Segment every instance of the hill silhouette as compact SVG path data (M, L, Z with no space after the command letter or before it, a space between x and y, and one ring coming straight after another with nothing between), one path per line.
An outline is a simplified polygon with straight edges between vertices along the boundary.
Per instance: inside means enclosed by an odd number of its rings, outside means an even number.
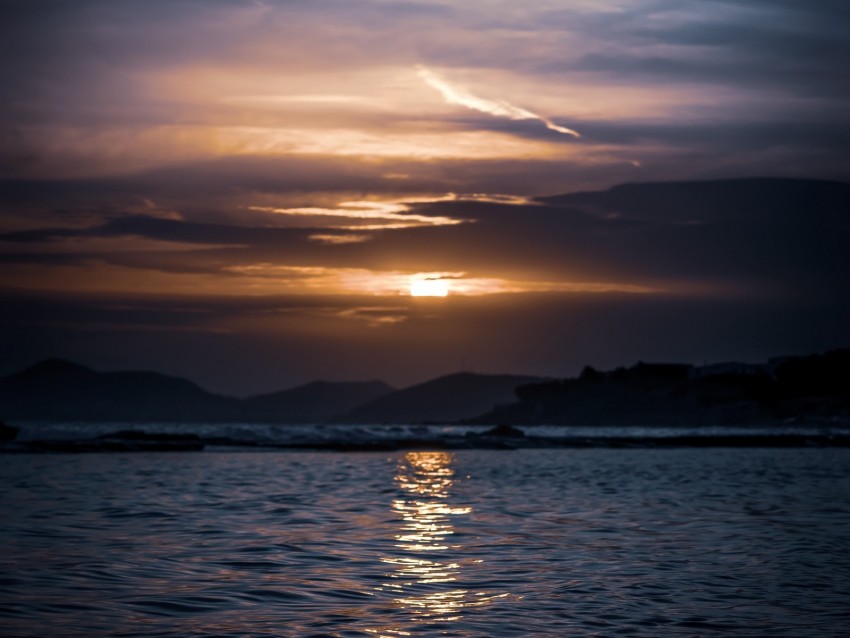
M262 421L277 421L282 419L292 422L324 422L346 413L360 405L391 393L396 389L380 381L356 382L335 382L317 381L287 390L256 396L246 400L246 405L255 418Z
M522 386L517 389L518 401L497 408L468 421L472 423L490 423L580 425L751 424L785 422L850 422L850 349L840 349L810 356L777 358L761 365L730 363L699 368L683 364L640 364L603 373L587 367L579 377Z
M850 423L850 348L812 355L776 358L760 365L731 362L700 367L684 364L642 363L605 372L587 367L579 377L557 380L526 376L455 373L396 391L381 381L338 383L319 381L283 391L240 399L213 394L186 379L150 372L99 372L73 362L51 358L0 380L0 417L7 421L150 422L364 423L399 424L463 422L474 424L656 425L743 424L795 422Z
M48 359L0 380L0 415L9 420L102 422L260 422L285 423L322 422L359 404L392 391L391 387L381 382L329 383L317 382L275 393L240 399L210 393L192 382L181 378L146 371L98 372L76 363L60 359Z
M0 409L6 419L78 421L225 421L238 418L241 410L239 400L209 393L188 380L151 372L137 371L102 373L72 362L59 359L48 359L20 372L0 380Z
M516 401L515 391L518 386L541 380L537 377L510 375L494 375L463 372L448 375L397 391L360 406L341 418L345 423L376 423L381 424L404 423L449 422L472 417L501 403Z

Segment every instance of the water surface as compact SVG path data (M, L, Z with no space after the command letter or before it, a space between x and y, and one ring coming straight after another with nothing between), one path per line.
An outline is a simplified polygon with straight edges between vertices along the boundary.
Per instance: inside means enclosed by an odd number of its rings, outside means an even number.
M787 449L547 450L369 453L243 452L184 454L6 455L1 468L0 634L14 636L679 636L840 637L850 623L850 449Z

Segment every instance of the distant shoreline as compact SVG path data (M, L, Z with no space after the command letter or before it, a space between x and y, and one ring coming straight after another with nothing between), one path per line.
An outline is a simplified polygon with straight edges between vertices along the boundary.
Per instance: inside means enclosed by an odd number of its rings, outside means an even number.
M294 438L290 440L256 440L221 435L203 436L196 433L153 432L143 429L124 429L94 436L82 436L75 438L58 438L30 439L0 443L0 453L119 453L142 452L261 451L389 452L415 450L477 450L558 449L662 449L687 448L850 448L850 429L840 426L833 431L821 425L799 426L795 432L783 432L767 427L764 433L742 432L735 428L719 426L706 433L675 432L669 435L646 434L640 426L624 426L614 436L568 433L569 427L560 428L568 432L555 436L541 436L534 434L534 426L523 429L503 425L481 431L468 431L464 433L423 432L416 436L405 436L393 433L389 426L380 437L363 433L351 438ZM635 434L622 434L633 427ZM315 433L321 431L323 426L316 426Z

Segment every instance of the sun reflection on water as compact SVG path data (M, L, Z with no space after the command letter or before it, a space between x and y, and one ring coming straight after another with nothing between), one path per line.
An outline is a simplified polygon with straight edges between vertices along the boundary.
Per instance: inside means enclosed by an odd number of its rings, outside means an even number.
M464 555L464 547L455 538L455 521L472 513L472 507L455 505L449 502L452 487L456 482L453 466L454 456L446 452L410 452L400 459L395 479L404 494L392 502L392 510L401 517L399 533L394 536L397 555L381 557L382 562L393 566L393 571L387 575L390 580L377 589L393 593L395 604L412 614L413 620L423 622L438 621L443 622L460 620L464 610L489 604L493 599L505 596L460 587L462 570L482 561ZM378 635L390 635L386 630L380 630ZM400 635L397 630L392 635Z

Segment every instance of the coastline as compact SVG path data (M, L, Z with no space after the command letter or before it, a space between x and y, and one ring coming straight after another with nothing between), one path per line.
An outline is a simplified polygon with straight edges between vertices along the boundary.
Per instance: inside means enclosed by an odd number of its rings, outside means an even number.
M623 448L629 449L712 448L726 447L751 448L850 447L850 428L845 425L799 424L792 427L674 426L667 425L650 428L635 426L612 427L530 426L522 428L504 425L487 428L466 426L373 426L369 428L321 425L296 427L242 424L236 431L209 426L193 430L192 426L175 424L137 424L101 432L90 424L76 424L74 434L35 425L23 428L23 436L17 440L0 442L0 453L93 453L239 451L281 451L380 452L414 450L515 449L556 449Z

